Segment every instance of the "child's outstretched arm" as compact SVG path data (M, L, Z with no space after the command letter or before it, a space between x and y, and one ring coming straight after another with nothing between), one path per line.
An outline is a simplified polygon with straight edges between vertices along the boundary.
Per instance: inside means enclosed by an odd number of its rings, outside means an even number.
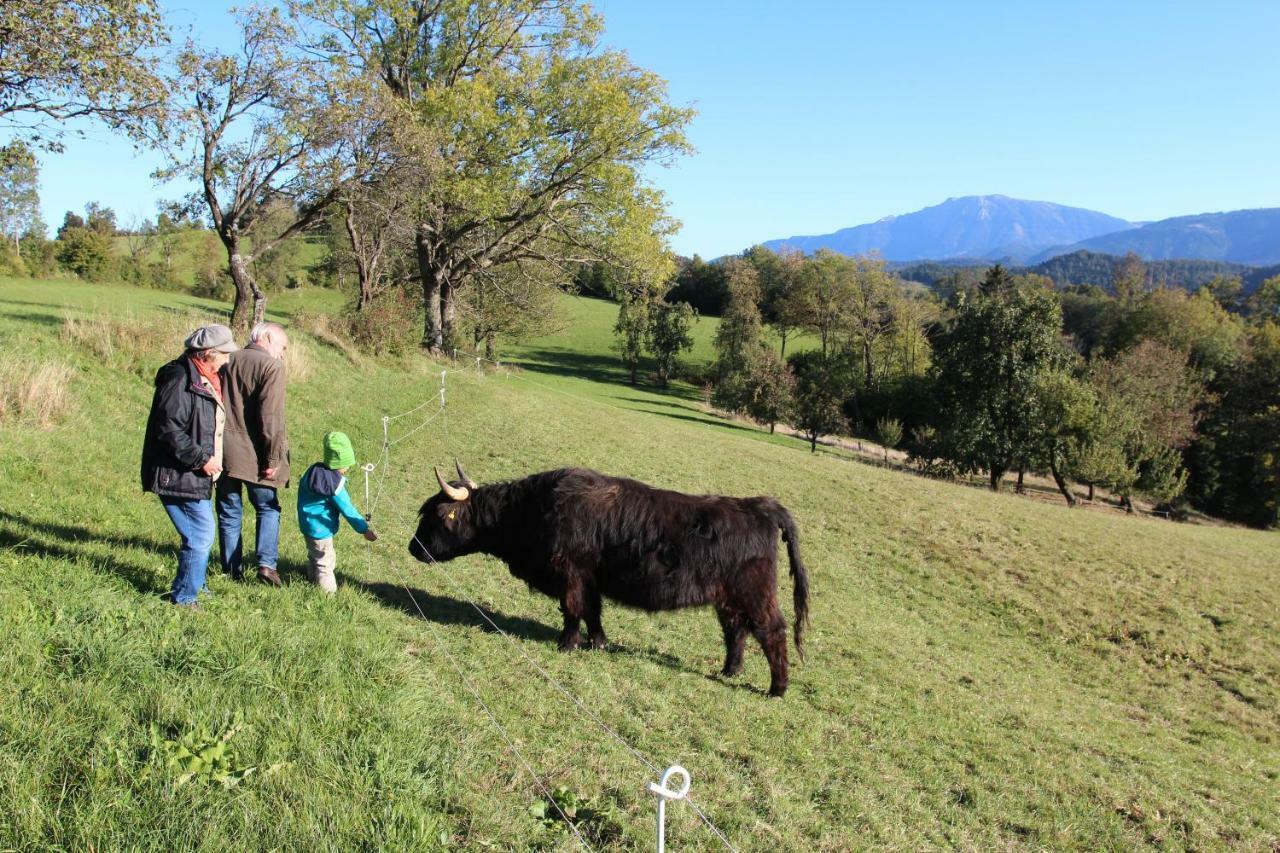
M333 499L340 512L357 533L365 534L369 529L369 524L351 500L344 484L334 494Z

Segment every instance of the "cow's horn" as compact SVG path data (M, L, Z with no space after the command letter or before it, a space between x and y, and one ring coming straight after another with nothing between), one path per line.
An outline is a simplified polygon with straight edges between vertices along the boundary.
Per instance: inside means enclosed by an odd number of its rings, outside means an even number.
M477 483L467 476L463 469L459 460L455 457L455 463L460 480L465 483L468 488L472 490L478 489L479 487Z
M469 490L464 487L454 487L444 480L437 468L433 468L442 491L446 496L455 501L466 501L469 497Z

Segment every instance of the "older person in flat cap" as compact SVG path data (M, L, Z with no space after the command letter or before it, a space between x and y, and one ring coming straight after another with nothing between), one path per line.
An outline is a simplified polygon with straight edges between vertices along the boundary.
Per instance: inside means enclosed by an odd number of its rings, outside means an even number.
M173 604L198 609L197 592L206 588L206 571L216 529L212 501L213 485L222 472L222 442L225 418L220 370L237 347L229 327L214 324L198 328L186 339L184 354L160 368L155 379L155 390L144 440L141 464L142 488L157 495L181 539L177 571L172 589Z

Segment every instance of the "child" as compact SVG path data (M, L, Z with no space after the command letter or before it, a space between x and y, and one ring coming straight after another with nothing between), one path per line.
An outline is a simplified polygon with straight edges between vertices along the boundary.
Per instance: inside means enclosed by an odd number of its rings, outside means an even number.
M343 432L332 431L324 436L324 460L309 467L300 480L297 503L298 522L307 544L311 580L328 593L336 592L336 552L333 539L340 527L339 514L345 516L352 527L369 541L376 541L376 534L353 504L345 488L345 471L357 461L350 440Z

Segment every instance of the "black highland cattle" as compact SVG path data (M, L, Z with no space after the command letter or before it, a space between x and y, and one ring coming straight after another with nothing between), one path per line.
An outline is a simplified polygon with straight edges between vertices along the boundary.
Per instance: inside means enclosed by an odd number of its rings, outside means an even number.
M654 488L634 480L612 477L584 469L563 469L539 473L517 480L478 487L458 466L460 481L449 484L436 472L441 491L421 506L417 531L408 548L414 557L424 562L445 561L472 553L486 553L504 561L512 574L535 590L559 600L564 622L558 648L569 651L580 644L579 623L585 619L590 647L603 648L607 641L601 622L602 597L650 612L713 604L723 629L726 652L723 674L732 676L741 670L746 636L750 632L761 644L771 670L770 695L782 696L788 685L786 622L777 602L777 537L780 530L786 543L794 587L796 652L803 657L802 632L808 613L808 579L799 551L798 532L789 511L771 497L696 496Z

